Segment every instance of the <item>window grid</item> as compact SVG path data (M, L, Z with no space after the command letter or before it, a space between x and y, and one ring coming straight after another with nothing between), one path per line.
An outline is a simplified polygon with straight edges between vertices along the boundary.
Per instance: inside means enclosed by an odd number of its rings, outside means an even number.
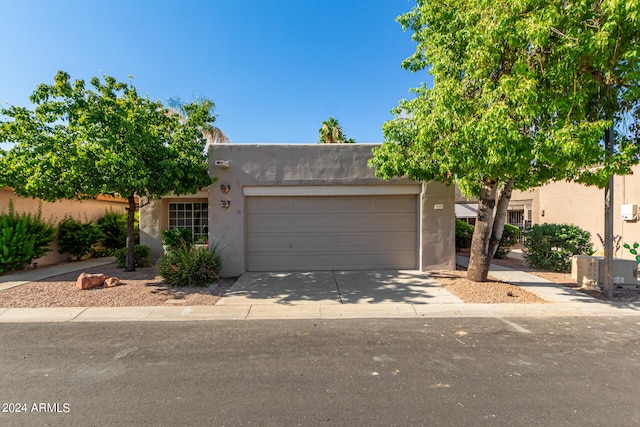
M208 236L208 203L169 203L169 229L180 228L191 230L194 242L199 243L203 243L207 242Z

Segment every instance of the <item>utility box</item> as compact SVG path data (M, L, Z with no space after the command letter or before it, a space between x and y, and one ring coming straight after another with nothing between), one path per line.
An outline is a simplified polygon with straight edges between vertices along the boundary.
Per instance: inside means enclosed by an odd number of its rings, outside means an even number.
M635 260L619 259L613 259L613 283L616 285L638 285L638 275L637 264ZM604 257L599 257L599 284L604 284Z
M579 285L588 287L592 287L604 283L604 257L584 256L574 256L572 259L572 271L571 269L572 278ZM629 285L638 286L638 272L636 260L632 260L613 258L613 281L614 285Z

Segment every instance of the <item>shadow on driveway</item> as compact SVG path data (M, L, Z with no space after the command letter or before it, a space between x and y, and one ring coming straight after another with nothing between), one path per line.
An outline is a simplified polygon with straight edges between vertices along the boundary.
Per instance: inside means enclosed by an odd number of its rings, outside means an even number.
M378 271L328 271L265 273L245 273L238 280L217 305L288 304L295 305L308 303L319 304L350 304L395 303L425 304L436 303L459 303L463 302L441 286L426 274L419 271L407 270L382 270Z

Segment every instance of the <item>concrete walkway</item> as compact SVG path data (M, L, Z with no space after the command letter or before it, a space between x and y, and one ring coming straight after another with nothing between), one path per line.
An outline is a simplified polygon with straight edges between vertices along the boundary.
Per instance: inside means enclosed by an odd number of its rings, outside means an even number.
M185 321L208 320L377 318L481 317L592 316L640 316L640 303L614 303L604 302L529 274L503 267L492 266L490 272L491 277L525 288L550 302L546 304L465 304L424 273L415 271L331 272L244 274L227 294L216 306L98 307L47 308L0 308L0 323L25 322L97 322L120 321ZM114 259L100 259L45 268L7 276L0 276L0 290L32 281L94 266L110 263ZM458 263L465 266L468 258L458 257Z

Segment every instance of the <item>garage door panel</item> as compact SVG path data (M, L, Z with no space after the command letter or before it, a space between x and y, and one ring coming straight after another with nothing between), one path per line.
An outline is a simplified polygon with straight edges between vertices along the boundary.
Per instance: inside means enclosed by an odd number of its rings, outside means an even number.
M417 228L415 213L387 213L383 214L379 214L374 216L374 226L376 230L383 231L411 231L415 232Z
M247 267L247 271L305 271L314 269L317 270L331 270L333 257L327 254L304 254L276 253L266 254L256 254L250 258ZM304 268L305 265L313 265L315 268Z
M375 248L379 251L385 252L401 250L414 245L415 241L415 234L411 232L403 232L401 233L372 233L368 235L361 235L345 234L337 235L332 238L332 249L337 250L352 249L356 249L360 251L370 251Z
M251 240L248 241L248 250L257 252L284 251L289 251L293 252L302 250L318 252L321 252L332 248L335 241L333 237L326 234L310 234L298 236L286 236L270 234L257 234L253 235Z
M412 269L417 267L417 195L412 195L398 196L328 196L246 197L247 221L247 271L261 271L306 270L396 268Z
M374 199L374 204L373 209L379 212L400 212L415 213L417 204L415 197L407 198L409 197L401 198L385 198L379 197Z
M314 214L302 214L296 217L292 217L280 214L257 214L249 216L247 223L249 230L267 230L273 232L277 231L302 232L312 232L315 230L321 230L323 231L332 226L332 219L324 215Z
M396 252L391 258L388 254L355 254L351 252L330 254L310 253L282 253L256 254L250 258L249 263L247 267L248 271L297 271L320 270L346 270L369 269L414 269L417 257L415 251Z

